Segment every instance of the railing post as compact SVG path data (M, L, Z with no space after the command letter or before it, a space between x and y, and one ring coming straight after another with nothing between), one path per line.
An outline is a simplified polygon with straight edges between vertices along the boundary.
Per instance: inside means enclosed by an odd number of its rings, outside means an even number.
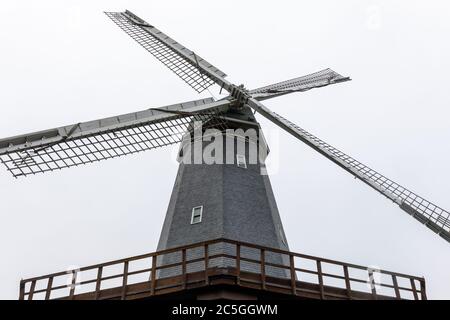
M96 283L95 296L95 300L98 300L100 295L101 286L102 276L103 266L101 266L98 268L97 275Z
M236 274L237 278L236 279L237 285L240 285L240 275L241 267L240 262L241 248L240 244L236 244Z
M129 262L128 260L124 262L123 279L122 287L122 291L121 300L125 300L126 296L127 281L128 277L128 272Z
M320 297L321 299L325 299L323 283L323 277L322 273L321 262L320 260L316 260L317 268L318 282L319 280Z
M291 255L289 255L290 263L290 268L291 286L292 294L294 295L298 294L296 292L296 277L295 266L294 257L291 253Z
M401 299L400 291L398 285L397 279L395 275L392 275L392 279L395 293L396 297L396 299Z
M69 294L70 299L72 299L74 298L76 283L77 274L77 270L72 270L72 278L70 288L70 296Z
M376 290L374 277L372 268L368 268L369 281L372 294L373 299L376 300L377 300L377 295Z
M265 251L266 250L262 249L260 251L261 258L260 256L261 264L261 271L262 289L265 290L266 288L266 282L265 265Z
M208 285L209 285L208 269L209 267L209 249L208 244L205 244L204 247L204 253L205 275L205 284Z
M423 277L420 281L420 285L421 297L422 300L427 300L426 291L426 287L425 280Z
M156 276L157 255L156 254L152 256L152 261L151 278L151 295L153 295L155 294Z
M53 282L53 277L49 277L48 280L48 282L46 290L45 300L49 300L51 295L52 286Z
M20 283L19 292L19 300L24 300L25 290L25 282L21 279Z
M33 298L35 288L36 284L36 280L33 280L31 283L31 284L28 295L28 300L32 300Z
M351 300L351 286L349 278L348 266L344 265L343 268L345 280L346 290L348 298Z
M414 300L419 300L416 287L415 284L415 282L413 278L410 278L411 287L413 292Z
M186 248L182 249L182 282L182 288L185 289L186 289L187 276L186 271Z

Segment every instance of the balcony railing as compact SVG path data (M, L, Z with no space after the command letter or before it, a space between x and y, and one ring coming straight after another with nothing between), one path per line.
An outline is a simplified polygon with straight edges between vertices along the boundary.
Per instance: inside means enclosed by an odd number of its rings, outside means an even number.
M214 285L222 275L226 275L228 283L243 287L268 291L307 298L326 299L403 299L426 300L426 294L424 278L296 253L225 239L217 239L181 247L146 254L23 280L20 283L20 300L44 299L130 299L145 298L188 289ZM269 257L275 255L282 257L282 263L275 263ZM227 246L230 250L222 251L217 249L218 245ZM284 277L272 276L277 269ZM227 261L224 268L218 261ZM172 259L165 258L171 255Z

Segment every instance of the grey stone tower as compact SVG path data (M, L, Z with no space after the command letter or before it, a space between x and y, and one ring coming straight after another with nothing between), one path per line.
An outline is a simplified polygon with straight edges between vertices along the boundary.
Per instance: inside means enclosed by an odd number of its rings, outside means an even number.
M264 161L268 153L268 149L259 127L250 109L246 106L241 112L231 111L224 116L227 130L216 131L214 138L204 130L201 138L183 139L178 158L180 164L157 249L161 250L219 238L225 238L285 250L289 249L269 179L265 172ZM284 256L276 254L266 257L266 261L288 264ZM233 249L224 244L218 245L210 249L216 254L226 252ZM284 278L287 273L282 270L268 268L267 274ZM258 260L260 252L253 252L249 249L241 251L241 255ZM158 277L174 276L179 271L162 269ZM213 264L220 267L228 266L227 258L214 260ZM260 272L258 267L243 263L242 268L252 272ZM166 264L181 259L174 256L165 256L161 263ZM209 153L212 141L222 142L214 151ZM207 154L215 156L216 163L208 164ZM190 252L188 258L192 259L203 254ZM194 163L199 151L206 156ZM190 266L195 269L202 266Z

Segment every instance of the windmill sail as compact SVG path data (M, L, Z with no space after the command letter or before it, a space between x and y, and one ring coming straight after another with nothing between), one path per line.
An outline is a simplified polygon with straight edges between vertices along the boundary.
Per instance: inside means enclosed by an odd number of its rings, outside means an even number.
M143 47L196 91L200 93L213 84L216 83L222 86L226 86L229 84L224 81L225 73L214 66L196 54L154 27L127 10L124 12L104 12L108 17L124 31Z
M191 130L193 121L198 120L205 124L205 127L224 128L229 118L222 115L228 111L234 122L247 123L244 110L249 106L314 149L383 195L396 203L403 210L450 242L450 213L340 151L267 108L259 101L294 92L300 92L350 80L330 69L325 69L315 73L248 91L242 85L237 86L225 80L226 74L156 28L128 11L122 12L105 12L116 24L167 67L198 92L201 92L213 84L217 84L231 94L228 98L215 102L211 99L204 99L92 121L75 124L0 140L0 160L15 177L23 176L70 167L125 155L180 142L187 130Z
M139 152L176 143L180 141L193 121L201 121L209 125L220 126L222 121L218 114L228 109L229 103L228 99L215 102L210 98L171 105L156 109L152 109L91 121L13 137L0 140L0 160L15 177L23 176L65 168Z
M284 118L266 107L254 99L250 99L249 104L252 108L314 149L380 193L400 206L400 208L446 240L450 243L450 213L379 173L335 148Z
M249 91L250 95L257 100L260 101L283 95L294 92L300 92L346 81L350 81L350 77L344 77L336 72L328 68L308 75L303 76L277 83L255 89Z

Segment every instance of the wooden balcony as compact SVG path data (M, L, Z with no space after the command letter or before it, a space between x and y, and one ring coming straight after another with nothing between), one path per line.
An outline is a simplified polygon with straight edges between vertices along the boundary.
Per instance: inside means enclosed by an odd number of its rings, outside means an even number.
M426 300L425 282L424 278L382 270L296 253L225 239L215 240L127 258L81 268L23 280L20 283L20 300L70 299L75 300L102 300L157 299L181 296L197 299L214 295L204 293L225 289L233 291L238 298L240 293L257 298L263 296L281 299L402 299ZM217 250L211 250L214 245L226 245L233 248L232 251L213 253ZM272 263L267 257L272 254L281 255L286 263ZM180 258L175 262L163 263L162 256L173 255ZM269 270L281 270L287 277L275 277L270 275ZM245 255L250 250L258 252L259 259ZM171 269L170 276L162 277L162 270ZM216 263L220 259L228 261L225 266ZM203 252L200 256L194 257L191 252Z

